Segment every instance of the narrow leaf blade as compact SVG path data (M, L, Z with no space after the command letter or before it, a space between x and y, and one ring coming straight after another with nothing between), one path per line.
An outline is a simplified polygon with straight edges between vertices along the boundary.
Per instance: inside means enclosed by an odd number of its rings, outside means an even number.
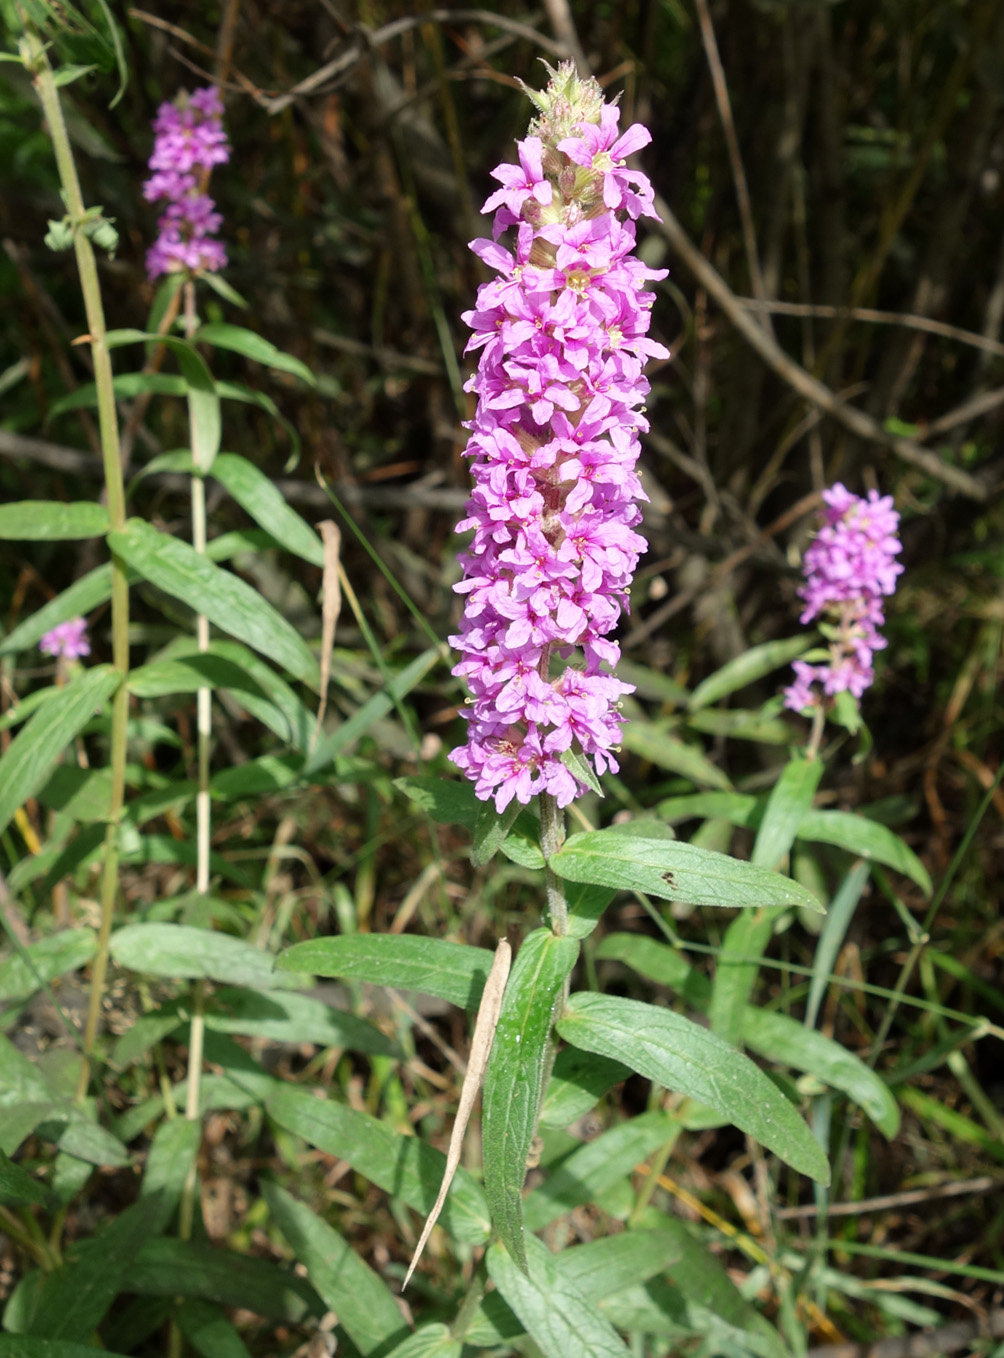
M526 1269L521 1191L538 1115L553 1014L579 953L578 940L558 937L542 927L528 936L521 946L508 981L484 1084L482 1122L485 1186L494 1225L513 1260Z

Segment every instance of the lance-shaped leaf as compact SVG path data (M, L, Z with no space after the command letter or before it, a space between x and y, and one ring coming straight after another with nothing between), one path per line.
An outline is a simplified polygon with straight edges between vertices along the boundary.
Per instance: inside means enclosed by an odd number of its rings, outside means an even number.
M212 476L223 485L238 504L282 546L316 566L324 566L323 544L317 534L288 504L271 479L247 459L233 453L220 453L212 465Z
M306 1091L279 1085L268 1098L267 1111L276 1122L324 1152L348 1162L357 1171L417 1211L428 1214L443 1176L445 1156L416 1137L406 1137L394 1131L388 1124L335 1101L316 1098ZM490 1231L487 1203L478 1183L462 1168L455 1176L445 1207L443 1225L455 1239L482 1244Z
M794 880L729 856L676 841L612 832L608 829L573 834L551 860L553 871L567 880L629 890L637 890L666 899L713 906L742 907L800 905L820 914L821 906L813 894Z
M401 1135L385 1122L331 1099L320 1099L309 1091L282 1083L270 1094L265 1108L269 1116L282 1127L318 1149L350 1164L354 1170L425 1216L430 1212L443 1176L446 1156L417 1137ZM479 1184L461 1167L454 1178L443 1212L443 1226L454 1239L476 1244L485 1243L490 1229L487 1202Z
M316 379L308 366L294 356L280 350L269 341L252 330L220 322L212 322L201 326L194 338L197 343L206 343L235 352L276 370L286 372L296 376L309 385L316 386Z
M807 841L829 843L867 860L879 862L891 867L909 877L929 896L932 888L930 877L925 867L903 840L886 826L876 821L850 812L812 809L805 812L797 829L797 838Z
M246 985L264 988L284 984L286 979L274 974L271 956L243 940L211 930L159 921L149 921L125 926L110 937L110 953L116 962L135 971L174 978L206 978L234 985Z
M0 506L0 540L75 540L102 536L108 529L108 516L106 507L95 502L62 503L51 501L21 501Z
M262 653L296 677L316 688L319 682L319 664L307 644L286 619L255 590L237 576L216 566L187 543L160 532L140 519L130 519L122 531L109 534L109 547L141 576L204 615L216 626Z
M67 746L92 717L95 711L114 693L120 682L120 673L108 664L84 670L43 705L16 736L0 759L0 834L6 829L18 808L44 785L52 767Z
M821 1182L829 1182L829 1170L824 1153L797 1112L767 1076L747 1057L704 1028L671 1011L632 1000L595 994L578 994L571 998L557 1024L560 1035L575 1045L625 1063L635 1071L716 1110L796 1169Z
M382 985L432 995L465 1008L476 1009L492 963L493 954L487 949L414 935L372 935L356 934L317 939L293 945L277 957L276 969L306 972L318 976L347 977Z
M529 1269L525 1272L502 1245L492 1245L487 1255L489 1272L499 1291L523 1324L541 1352L551 1358L628 1358L629 1351L610 1323L576 1284L563 1275L557 1258L534 1236L526 1241Z
M188 401L193 458L197 468L204 473L210 469L219 449L221 429L220 396L208 367L202 357L190 342L179 337L128 329L108 331L107 341L110 348L141 342L161 344L170 349L176 358L184 379Z
M387 1286L354 1250L350 1240L337 1232L276 1184L264 1181L262 1191L277 1225L292 1247L299 1262L306 1267L308 1278L357 1348L364 1354L386 1353L408 1336L403 1316Z
M794 659L806 651L815 640L810 632L799 636L773 641L750 649L705 679L691 694L689 704L691 711L697 711L742 688Z
M512 1258L526 1270L522 1200L527 1161L539 1113L549 1040L555 1007L563 997L565 984L578 957L579 945L576 939L555 936L549 929L537 929L522 944L508 982L485 1081L482 1117L485 1186L494 1225Z

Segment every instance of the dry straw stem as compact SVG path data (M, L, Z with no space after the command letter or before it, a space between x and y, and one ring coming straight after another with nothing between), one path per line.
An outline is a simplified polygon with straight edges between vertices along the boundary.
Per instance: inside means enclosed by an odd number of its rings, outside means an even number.
M341 611L342 595L339 576L340 562L341 533L337 524L331 520L324 520L318 526L323 541L324 559L322 590L322 630L320 664L320 695L316 722L310 745L312 750L322 726L326 709L330 676L331 658L337 623Z
M832 390L789 357L755 320L748 307L733 291L691 240L664 200L657 196L656 208L662 219L661 230L697 282L713 297L734 327L769 367L800 396L836 420L858 437L887 449L900 459L954 490L982 503L988 498L988 489L980 480L961 469L945 463L934 453L913 440L892 436L871 416L840 400Z
M931 1332L883 1340L873 1344L840 1343L820 1346L809 1350L805 1358L940 1358L944 1355L968 1349L980 1339L1004 1337L1004 1310L996 1309L982 1321L963 1322L947 1325Z
M477 1016L467 1070L461 1089L458 1109L448 1148L443 1180L435 1203L427 1219L402 1286L402 1292L406 1289L444 1204L450 1186L459 1166L464 1136L485 1074L500 1014L502 1001L511 963L511 947L504 938L498 944L485 986Z

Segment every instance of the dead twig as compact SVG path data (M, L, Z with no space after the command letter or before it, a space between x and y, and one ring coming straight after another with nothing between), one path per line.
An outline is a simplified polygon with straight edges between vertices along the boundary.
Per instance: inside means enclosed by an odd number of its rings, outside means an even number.
M807 401L831 416L858 437L887 449L900 459L954 490L980 502L988 499L988 489L982 481L961 469L950 465L914 440L892 436L871 416L841 401L832 390L790 358L754 319L722 277L696 247L664 200L657 198L656 208L662 218L661 230L698 283L707 289L738 332L777 375Z
M847 319L869 323L901 326L918 330L969 345L998 356L1004 356L1004 344L984 335L916 314L893 312L857 307L840 307L822 304L795 303L766 299L736 297L740 304L751 310L796 317L828 319Z

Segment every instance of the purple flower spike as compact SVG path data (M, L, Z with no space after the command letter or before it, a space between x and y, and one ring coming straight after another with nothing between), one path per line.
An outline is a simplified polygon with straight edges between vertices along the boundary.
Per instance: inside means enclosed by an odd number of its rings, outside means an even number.
M803 625L824 617L824 631L830 642L830 662L818 665L794 661L795 682L785 690L785 706L799 712L824 705L824 700L846 690L859 699L874 680L873 653L887 645L878 630L884 624L883 596L892 595L903 566L894 559L902 547L897 535L899 519L891 496L881 497L872 489L866 498L857 497L839 483L823 492L824 523L805 555L803 569L807 581L798 592L807 605L800 618Z
M171 272L216 272L228 263L224 247L215 237L223 220L211 199L201 190L200 179L207 178L211 169L230 160L230 148L222 123L222 105L218 91L210 86L161 105L153 124L156 139L149 166L153 173L142 188L147 201L167 201L167 208L158 223L160 235L147 254L147 269L150 280Z
M76 659L90 654L91 646L86 634L87 624L84 618L80 617L59 624L41 637L39 643L39 649L43 654L70 659Z
M643 174L625 169L622 157L651 138L639 125L618 136L619 109L605 103L596 81L580 82L570 64L554 74L546 92L530 94L542 112L519 147L519 166L503 165L491 173L500 184L483 208L495 212L493 240L475 240L471 248L497 276L480 287L475 308L463 316L474 332L466 349L481 352L478 370L466 386L479 398L467 448L475 485L458 531L474 531L457 591L467 597L460 634L450 640L462 656L454 671L470 689L467 744L450 754L484 800L494 799L497 810L545 791L563 808L585 789L583 759L598 773L618 770L619 700L633 689L606 672L620 657L612 634L627 603L629 585L645 540L635 531L644 494L638 478L639 432L649 427L640 410L650 387L642 371L648 357L669 358L666 348L647 338L653 295L644 285L666 274L646 268L635 255L635 217L653 214L651 186ZM509 250L498 239L510 225L517 229Z

